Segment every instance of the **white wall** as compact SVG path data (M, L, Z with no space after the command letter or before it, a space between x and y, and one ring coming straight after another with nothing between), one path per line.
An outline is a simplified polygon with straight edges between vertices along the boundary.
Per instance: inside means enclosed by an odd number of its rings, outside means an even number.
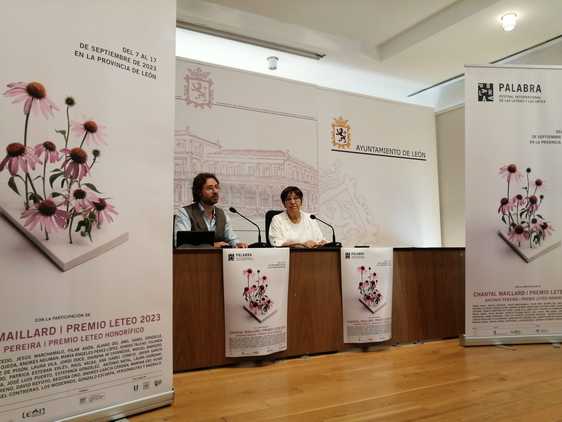
M464 184L465 176L464 111L464 107L458 107L436 115L435 119L436 125L438 160L439 183L441 211L441 224L442 246L447 247L465 247L465 188Z
M279 193L286 185L297 185L306 190L305 207L335 225L338 237L346 246L363 245L432 247L441 245L437 159L434 112L431 108L382 100L220 66L178 59L176 71L176 140L175 179L176 207L191 201L190 186L194 173L209 170L216 172L223 187L221 207L234 206L263 225L263 215L267 209L280 209ZM344 150L335 146L332 141L333 125L338 117L348 120L351 131L351 144ZM257 236L247 223L233 215L233 225L243 240L254 242ZM200 95L189 87L193 78L199 78L198 84L212 87L198 99L202 103L197 106L187 99ZM365 153L366 149L375 147L393 149L405 155ZM424 159L414 159L415 153L424 153Z

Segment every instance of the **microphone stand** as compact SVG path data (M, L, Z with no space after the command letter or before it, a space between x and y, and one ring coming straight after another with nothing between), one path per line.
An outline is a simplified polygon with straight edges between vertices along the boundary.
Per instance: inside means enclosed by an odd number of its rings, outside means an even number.
M261 235L261 230L258 224L257 224L248 218L237 211L234 207L229 207L229 211L238 215L252 224L257 228L258 232L258 242L253 243L249 245L248 246L248 247L253 248L265 248L269 246L266 243L262 242Z
M310 218L313 220L317 220L331 228L332 232L332 242L324 244L320 247L327 248L341 248L342 246L341 242L336 242L335 230L333 226L330 224L317 217L316 215L312 214L311 213Z

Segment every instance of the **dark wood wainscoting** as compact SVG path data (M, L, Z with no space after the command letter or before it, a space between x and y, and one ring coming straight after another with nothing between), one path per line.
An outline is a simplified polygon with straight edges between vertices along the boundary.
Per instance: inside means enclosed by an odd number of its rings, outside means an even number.
M456 337L464 331L464 249L458 248L407 249L394 249L393 303L392 340L388 343L406 343L426 340ZM173 311L174 371L221 366L242 360L225 357L225 340L221 250L196 250L175 250L173 260ZM291 250L290 262L287 340L287 351L275 354L277 358L329 352L341 351L352 346L343 343L343 330L341 296L340 259L339 250Z

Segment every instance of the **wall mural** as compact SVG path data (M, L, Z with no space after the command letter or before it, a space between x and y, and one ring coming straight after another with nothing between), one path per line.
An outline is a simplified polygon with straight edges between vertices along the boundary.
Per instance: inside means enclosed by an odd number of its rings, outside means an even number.
M220 207L226 208L233 206L264 228L264 215L270 209L283 209L279 194L286 186L296 185L304 192L303 210L316 214L335 226L338 240L348 245L440 246L439 204L435 152L434 117L429 109L358 96L267 76L178 59L176 63L176 75L174 207L179 208L192 202L191 187L194 176L201 172L215 172L221 183ZM254 241L253 227L238 217L231 215L233 225L243 240ZM325 236L331 239L331 230L322 226ZM410 198L409 207L403 207L404 198Z

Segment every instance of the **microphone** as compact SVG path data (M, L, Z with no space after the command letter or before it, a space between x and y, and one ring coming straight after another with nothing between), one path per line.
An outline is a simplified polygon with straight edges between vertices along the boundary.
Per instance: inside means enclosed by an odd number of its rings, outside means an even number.
M248 245L249 247L256 248L262 248L267 247L267 244L262 242L261 237L261 231L259 225L245 216L238 212L234 207L229 207L229 211L238 215L246 220L255 226L258 230L258 242Z
M317 220L321 222L331 228L332 232L332 242L330 243L324 244L323 247L330 247L341 248L342 246L340 242L336 242L336 239L334 227L325 221L324 221L313 214L311 214L310 217L313 220Z

